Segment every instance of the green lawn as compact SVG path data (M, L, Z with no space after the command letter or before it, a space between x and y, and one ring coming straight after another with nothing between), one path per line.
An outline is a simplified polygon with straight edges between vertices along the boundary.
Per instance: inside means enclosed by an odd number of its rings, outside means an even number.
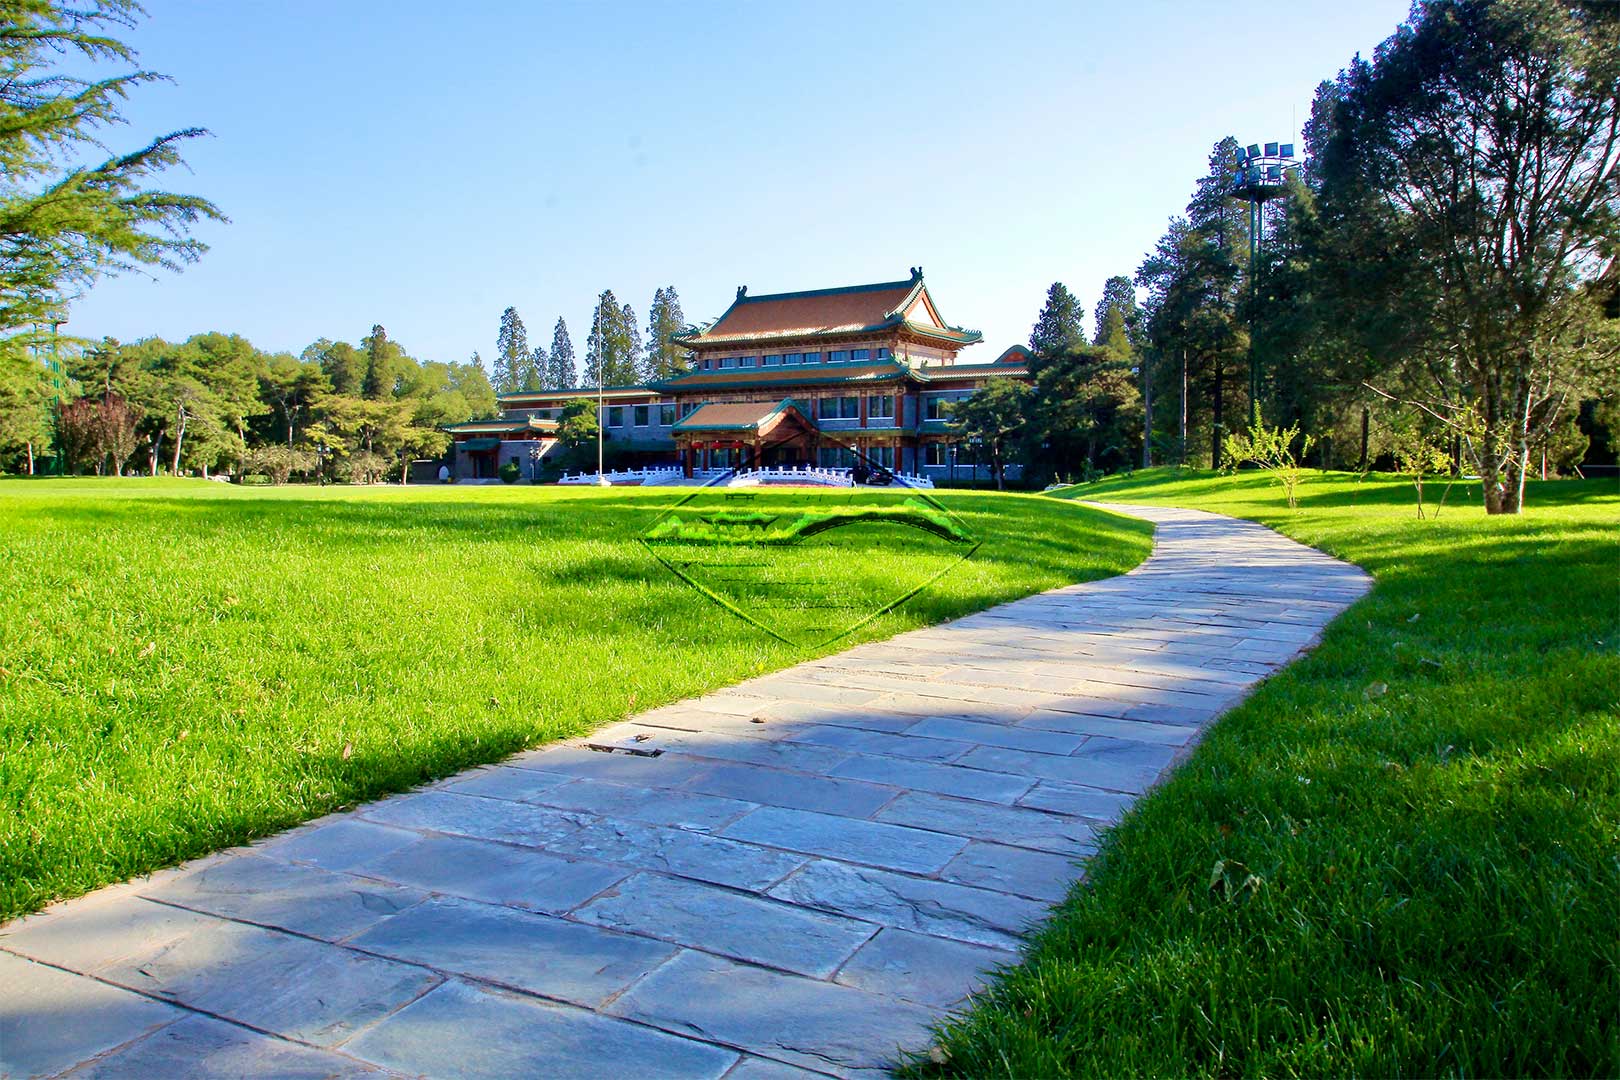
M1112 832L1090 874L1033 942L1028 959L946 1032L947 1064L916 1071L978 1076L1139 1075L1620 1075L1620 496L1613 481L1531 484L1523 517L1486 519L1475 490L1458 487L1438 521L1417 521L1409 483L1311 473L1295 513L1265 476L1154 471L1059 492L1064 497L1186 505L1249 517L1368 569L1376 589L1332 626L1313 655L1264 683L1246 704L1219 721L1187 764Z
M809 657L1069 582L1120 573L1147 555L1150 529L1038 496L941 494L940 501L981 544L969 559L843 641L797 649L716 605L665 568L638 536L686 492L499 487L339 489L240 488L199 481L0 481L0 921L64 897L289 826L305 819ZM937 539L907 526L863 525L864 535L834 529L806 539L797 572L823 575L849 611L879 606L917 580L904 546ZM849 510L849 495L809 493L736 502L738 508L794 505ZM904 496L873 493L857 503L896 507Z

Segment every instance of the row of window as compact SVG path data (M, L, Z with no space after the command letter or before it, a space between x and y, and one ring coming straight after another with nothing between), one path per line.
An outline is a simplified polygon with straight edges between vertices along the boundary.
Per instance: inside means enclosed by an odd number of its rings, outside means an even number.
M646 427L651 425L652 409L657 408L659 426L670 427L700 406L696 402L678 406L672 403L663 403L656 405L606 406L606 427L624 427L628 408L632 427ZM860 419L860 398L856 396L821 397L816 404L816 418L827 420L845 420ZM893 420L896 414L894 394L867 396L867 416L869 420ZM926 394L923 398L924 420L941 421L949 419L948 399ZM536 419L559 419L562 409L540 409L531 411L530 416Z
M722 370L798 366L823 363L834 364L868 362L875 358L880 360L890 358L891 352L886 346L875 349L834 350L824 354L817 352L789 353L734 357L704 358L700 364L701 370Z

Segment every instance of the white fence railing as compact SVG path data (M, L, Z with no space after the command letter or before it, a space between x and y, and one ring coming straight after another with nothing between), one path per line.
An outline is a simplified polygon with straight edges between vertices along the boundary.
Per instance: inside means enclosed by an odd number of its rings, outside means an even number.
M670 466L640 469L620 470L610 470L606 475L609 484L620 485L659 483L681 478L683 474L681 468ZM565 474L556 482L566 485L596 485L600 474L581 472L577 474Z
M712 468L694 470L691 480L733 487L757 486L763 484L794 484L835 487L855 487L852 469L801 465L742 469ZM612 471L605 474L609 485L647 485L680 483L686 479L682 468L671 466ZM925 475L894 472L891 487L934 489L934 481ZM598 473L581 472L576 474L565 474L557 482L564 485L597 485Z

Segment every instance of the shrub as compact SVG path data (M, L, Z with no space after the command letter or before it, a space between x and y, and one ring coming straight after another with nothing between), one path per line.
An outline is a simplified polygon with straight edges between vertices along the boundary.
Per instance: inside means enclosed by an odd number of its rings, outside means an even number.
M1315 440L1310 435L1300 436L1299 426L1268 428L1257 413L1246 432L1228 435L1222 445L1222 466L1225 471L1235 471L1241 464L1253 464L1268 471L1282 486L1290 509L1297 508L1297 488L1303 476L1298 460L1308 454ZM1293 448L1296 441L1301 442L1297 459Z
M521 470L519 465L514 461L508 461L499 467L498 474L500 478L504 483L511 484L517 482L521 475Z

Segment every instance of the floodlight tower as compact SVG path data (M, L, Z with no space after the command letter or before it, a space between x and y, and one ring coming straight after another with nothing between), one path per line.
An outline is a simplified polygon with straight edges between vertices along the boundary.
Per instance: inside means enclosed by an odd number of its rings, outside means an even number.
M1300 163L1295 159L1294 144L1269 142L1263 145L1253 144L1237 150L1237 169L1230 192L1231 196L1249 203L1251 250L1250 270L1251 300L1249 359L1249 411L1251 426L1257 418L1260 387L1258 356L1255 345L1256 323L1253 312L1257 306L1258 272L1263 224L1263 203L1286 195L1289 180L1298 174Z

